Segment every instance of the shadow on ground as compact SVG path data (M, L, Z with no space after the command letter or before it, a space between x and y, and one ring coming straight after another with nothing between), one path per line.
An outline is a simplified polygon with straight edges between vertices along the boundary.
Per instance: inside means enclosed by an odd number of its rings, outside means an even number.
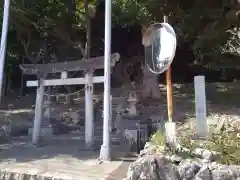
M206 93L207 111L208 115L212 115L216 114L234 116L240 116L240 102L238 97L240 97L240 83L236 82L230 83L206 83ZM195 118L195 107L194 90L194 86L193 82L188 84L173 84L173 117L174 121L180 122L184 122L186 120L190 118ZM162 103L166 104L166 86L160 86L160 89L164 97Z

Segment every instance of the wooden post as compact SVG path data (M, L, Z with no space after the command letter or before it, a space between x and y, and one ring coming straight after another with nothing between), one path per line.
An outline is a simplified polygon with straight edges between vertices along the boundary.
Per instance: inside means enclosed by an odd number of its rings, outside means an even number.
M40 132L41 128L41 124L43 112L42 113L43 107L42 109L43 104L44 94L44 78L42 77L40 77L39 81L39 85L37 89L36 102L35 109L35 113L33 129L32 136L32 143L34 144L38 144L39 142Z
M172 122L173 112L172 97L172 89L171 74L171 65L166 72L166 76L167 90L167 97L168 113L168 118L169 122Z
M94 120L93 113L94 115L93 104L93 85L92 78L93 74L92 71L87 71L85 75L85 111L85 142L86 148L92 148L94 141Z
M176 140L176 126L175 122L171 122L173 121L173 113L172 96L172 90L171 73L171 67L170 65L166 72L166 76L167 92L167 96L168 114L168 122L165 123L165 126L166 140L172 147L177 149L179 146ZM168 17L166 16L164 16L164 23L167 23L168 21Z
M166 72L166 76L167 92L167 97L168 113L168 121L171 122L172 122L173 110L172 95L172 89L171 74L171 67L170 65ZM164 16L164 22L167 23L168 21L168 17L166 16Z

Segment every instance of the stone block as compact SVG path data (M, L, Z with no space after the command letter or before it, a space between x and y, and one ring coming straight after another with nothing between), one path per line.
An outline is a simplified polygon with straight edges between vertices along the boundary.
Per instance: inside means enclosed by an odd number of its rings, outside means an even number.
M43 126L45 127L41 127L40 132L40 136L45 137L49 137L53 135L53 130L52 126ZM31 136L32 136L33 128L29 128L28 131L28 135Z

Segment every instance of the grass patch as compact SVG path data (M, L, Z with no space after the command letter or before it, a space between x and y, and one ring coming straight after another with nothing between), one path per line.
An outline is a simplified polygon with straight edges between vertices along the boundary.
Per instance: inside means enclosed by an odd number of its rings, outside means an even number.
M151 143L158 146L165 146L166 142L166 140L165 133L161 132L162 131L158 131L152 135L151 139Z
M240 165L240 130L236 128L229 130L223 130L217 133L218 132L213 132L211 136L204 140L194 140L189 136L179 137L179 141L182 146L182 147L186 148L190 151L188 152L184 152L180 150L175 150L170 147L166 144L166 138L164 133L160 131L157 131L151 138L151 143L157 147L157 149L164 149L163 152L165 154L170 154L168 155L176 154L182 157L183 158L191 158L195 159L197 157L194 157L193 152L196 148L199 148L206 149L212 152L217 152L217 157L216 162L223 164L230 165Z
M229 165L240 165L240 130L236 128L229 130L224 129L224 130L218 132L214 132L205 140L192 140L190 136L186 137L181 137L180 140L180 144L187 148L192 152L193 150L197 148L201 148L206 149L212 152L217 152L217 157L216 161L219 163Z
M240 165L240 130L235 129L234 131L229 131L225 130L221 132L217 133L213 133L210 139L208 144L206 144L206 148L210 150L215 151L219 153L219 163L231 165L231 164Z

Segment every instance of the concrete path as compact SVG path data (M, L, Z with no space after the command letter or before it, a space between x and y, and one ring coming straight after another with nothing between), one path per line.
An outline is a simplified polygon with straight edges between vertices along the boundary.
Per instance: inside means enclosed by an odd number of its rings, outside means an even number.
M5 180L12 179L16 180L29 179L40 180L50 179L73 180L99 180L103 179L114 180L122 179L126 174L129 163L130 162L123 159L126 155L126 150L120 146L114 146L112 149L112 153L113 161L109 162L102 162L98 160L99 153L100 148L93 150L83 150L84 142L80 140L61 138L58 137L57 139L49 140L47 145L37 148L32 146L29 140L25 139L16 140L8 144L0 145L0 179ZM101 142L97 143L101 145Z

